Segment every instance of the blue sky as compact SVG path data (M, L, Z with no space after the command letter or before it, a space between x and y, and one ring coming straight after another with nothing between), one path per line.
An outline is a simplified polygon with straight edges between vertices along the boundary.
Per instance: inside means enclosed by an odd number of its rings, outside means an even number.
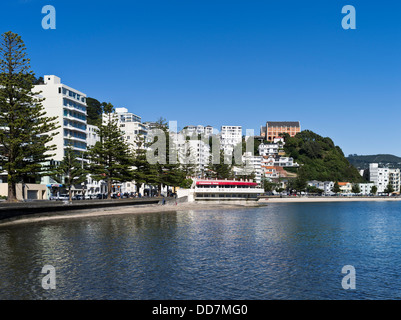
M0 21L0 33L10 30L21 35L27 47L32 68L37 75L54 74L62 77L62 82L102 101L110 102L117 107L125 107L142 117L143 121L154 121L160 117L177 121L179 128L191 124L211 125L218 129L223 125L242 125L244 129L254 129L257 134L266 121L300 120L302 129L309 129L323 136L330 136L346 153L369 154L388 153L401 156L400 110L401 102L401 3L396 1L304 0L273 1L201 0L92 1L10 0L1 2ZM356 9L357 30L343 30L341 8L346 5L353 5ZM56 9L56 30L44 30L41 26L43 5L52 4Z

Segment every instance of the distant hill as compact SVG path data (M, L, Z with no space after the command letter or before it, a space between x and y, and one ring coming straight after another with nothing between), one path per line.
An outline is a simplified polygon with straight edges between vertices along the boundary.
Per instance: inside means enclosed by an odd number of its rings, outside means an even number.
M301 165L298 171L298 177L308 180L354 182L364 182L365 180L359 173L359 172L345 157L340 147L335 145L331 139L327 137L323 137L309 130L305 130L290 138L289 134L284 134L285 142L284 149L287 155L293 157L295 161Z
M396 156L388 154L368 155L358 155L354 154L348 156L347 159L352 165L359 169L368 169L369 167L369 163L378 163L389 167L390 168L401 168L401 157Z

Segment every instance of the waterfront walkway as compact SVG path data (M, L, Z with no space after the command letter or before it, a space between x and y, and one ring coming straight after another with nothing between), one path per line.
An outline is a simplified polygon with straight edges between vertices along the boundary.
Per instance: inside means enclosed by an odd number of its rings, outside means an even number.
M147 198L125 199L101 200L78 200L68 204L68 201L37 201L13 203L0 203L0 220L8 220L23 216L26 216L36 214L49 214L58 212L89 209L113 207L117 207L139 205L156 204L160 202L162 198L156 197L151 197Z

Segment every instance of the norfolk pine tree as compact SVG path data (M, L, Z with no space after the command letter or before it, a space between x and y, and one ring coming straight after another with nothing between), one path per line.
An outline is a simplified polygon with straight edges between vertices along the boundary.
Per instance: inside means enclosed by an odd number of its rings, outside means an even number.
M174 142L170 140L170 135L167 124L165 119L161 118L156 122L156 128L160 130L165 137L165 141L164 150L160 150L155 148L158 137L154 137L153 141L149 148L152 154L156 156L160 153L163 160L150 165L150 169L148 173L149 183L152 185L157 185L158 195L161 196L162 187L163 185L177 187L185 180L185 175L180 167L177 148Z
M107 182L107 199L110 199L113 183L118 182L132 181L134 177L133 174L133 157L128 144L125 140L123 134L118 125L118 121L115 117L113 104L107 103L103 103L102 106L104 114L106 118L99 127L97 133L100 139L93 147L88 150L89 168L92 178L98 181L102 180Z
M134 167L133 177L135 181L136 186L136 190L139 197L139 191L142 184L149 182L150 178L149 176L151 171L151 166L146 157L145 140L143 136L139 136L136 143L137 147L134 153L133 165Z
M80 184L86 180L87 170L86 170L82 161L78 159L78 156L71 146L70 146L65 149L65 155L63 159L53 172L51 174L52 178L59 183L63 184L67 187L69 195L69 202L73 201L72 200L72 194L71 190L73 185Z
M41 102L44 100L38 97L39 92L32 92L35 79L34 73L30 69L30 61L26 56L26 48L20 36L10 31L3 34L0 39L0 167L7 172L8 202L16 202L16 184L28 178L35 178L44 174L49 169L43 164L50 160L56 147L49 144L57 133L54 131L58 128L55 121L58 117L47 117Z

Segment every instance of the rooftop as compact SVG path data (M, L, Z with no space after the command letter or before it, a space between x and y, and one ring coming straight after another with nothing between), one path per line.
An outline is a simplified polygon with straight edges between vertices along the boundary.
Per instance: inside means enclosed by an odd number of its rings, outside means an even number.
M267 121L266 124L267 127L271 126L276 127L300 127L300 122L298 121Z

